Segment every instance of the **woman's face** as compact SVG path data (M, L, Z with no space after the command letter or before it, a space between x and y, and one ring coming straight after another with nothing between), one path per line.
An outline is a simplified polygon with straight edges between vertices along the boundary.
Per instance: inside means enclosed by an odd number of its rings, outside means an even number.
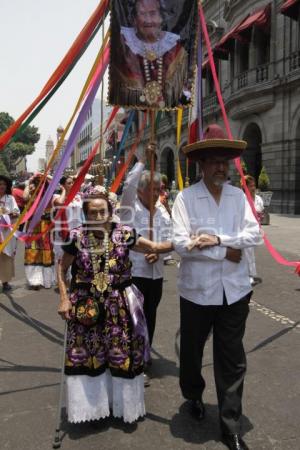
M110 222L111 216L108 208L108 204L106 200L104 199L92 199L94 200L89 200L87 212L87 218L88 222L95 224L95 223L100 225L100 224L104 225Z
M0 180L0 197L1 197L6 194L7 187L7 183L3 180Z
M70 176L65 182L64 187L67 192L70 191L70 190L74 183L72 178Z
M158 0L141 0L137 2L136 9L136 14L134 22L138 37L142 40L146 42L153 42L157 41L160 37L162 26L162 19Z
M29 186L29 193L32 194L33 194L34 190L35 192L36 187L34 183L30 183Z

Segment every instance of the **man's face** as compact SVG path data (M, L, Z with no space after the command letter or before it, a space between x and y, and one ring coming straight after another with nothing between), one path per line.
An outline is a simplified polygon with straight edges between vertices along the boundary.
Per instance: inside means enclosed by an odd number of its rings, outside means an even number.
M141 190L140 188L138 191L138 197L142 204L148 209L150 208L150 201L151 197L150 192L150 185L148 185L145 189ZM158 182L153 184L153 199L154 205L155 205L159 197L160 191L160 183Z
M201 168L202 168L204 181L213 184L217 186L221 186L227 181L229 169L229 160L223 157L219 157L214 157L207 158L202 161Z
M135 26L137 30L138 37L146 42L154 42L159 39L163 20L162 19L158 0L139 0L136 6L136 16L134 22Z

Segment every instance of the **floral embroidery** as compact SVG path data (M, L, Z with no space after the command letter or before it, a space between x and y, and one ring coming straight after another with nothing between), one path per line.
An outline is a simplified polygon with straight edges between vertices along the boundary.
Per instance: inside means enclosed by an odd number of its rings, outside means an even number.
M129 286L131 282L131 263L129 259L129 247L135 243L135 236L130 227L116 224L113 229L110 237L109 254L109 274L112 291L104 293L104 301L99 304L99 320L93 325L88 327L77 321L75 316L76 306L85 298L92 296L99 301L100 295L91 293L91 281L93 277L93 269L91 257L88 251L88 237L87 232L83 227L71 231L70 236L71 244L67 244L77 249L72 269L72 275L70 299L73 306L71 319L68 323L68 333L65 372L70 375L83 374L93 376L103 373L108 367L114 376L120 376L131 378L143 372L144 358L144 337L134 334L132 322L124 292L124 285ZM103 271L104 258L99 254L99 260L100 266Z

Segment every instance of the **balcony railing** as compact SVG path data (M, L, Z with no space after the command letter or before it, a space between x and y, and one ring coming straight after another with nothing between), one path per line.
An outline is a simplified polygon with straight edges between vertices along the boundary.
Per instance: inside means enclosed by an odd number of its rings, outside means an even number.
M232 92L232 93L236 90L240 90L247 87L253 86L257 84L265 82L269 80L269 64L265 64L257 67L253 69L249 70L238 75L235 79L234 85L235 89Z
M249 72L247 71L248 72L244 72L239 75L238 74L237 81L237 88L240 89L244 88L248 86L248 76Z
M292 71L293 71L300 68L300 51L296 51L291 54L289 58L289 70Z
M260 83L266 81L268 81L269 77L269 66L268 64L266 65L260 66L256 68L256 83Z
M214 107L217 106L217 95L214 93L213 93L209 95L205 97L204 96L203 103L203 108L205 109L209 109Z

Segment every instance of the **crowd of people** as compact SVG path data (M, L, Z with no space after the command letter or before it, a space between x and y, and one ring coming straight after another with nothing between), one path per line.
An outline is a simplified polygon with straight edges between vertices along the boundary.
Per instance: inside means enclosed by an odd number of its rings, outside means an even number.
M125 422L134 422L145 415L144 387L150 384L147 372L152 363L150 352L155 331L157 309L162 298L165 255L175 250L180 257L178 280L181 332L180 357L180 386L183 396L189 401L191 414L202 420L205 416L203 397L205 381L202 375L202 354L208 335L213 331L214 343L214 369L223 442L232 450L248 449L241 437L242 392L246 368L246 359L242 341L244 335L255 272L254 247L261 243L261 229L242 190L227 183L230 160L240 155L245 145L242 141L228 141L217 125L211 125L206 131L202 145L186 146L186 155L200 164L202 180L178 193L172 209L168 204L167 182L155 171L152 183L150 172L145 169L146 161L155 154L156 147L151 143L127 176L120 199L96 183L85 185L68 206L63 204L75 180L67 174L60 181L60 188L54 195L32 233L37 239L26 240L24 260L26 278L30 289L58 287L60 295L58 313L67 323L67 345L65 359L65 371L67 382L68 419L75 423L105 418L111 414L115 417L122 417ZM15 185L6 177L0 175L0 216L13 224L38 186L42 174L35 174L23 185ZM14 273L14 259L17 243L14 237L0 254L0 277L4 291L9 291ZM255 193L255 180L249 176L246 181L259 215L264 208ZM55 223L54 232L48 227L57 211L62 209L59 218ZM0 227L0 242L4 241L10 230L5 227ZM154 206L152 230L149 235L151 200ZM21 229L27 232L31 218Z

